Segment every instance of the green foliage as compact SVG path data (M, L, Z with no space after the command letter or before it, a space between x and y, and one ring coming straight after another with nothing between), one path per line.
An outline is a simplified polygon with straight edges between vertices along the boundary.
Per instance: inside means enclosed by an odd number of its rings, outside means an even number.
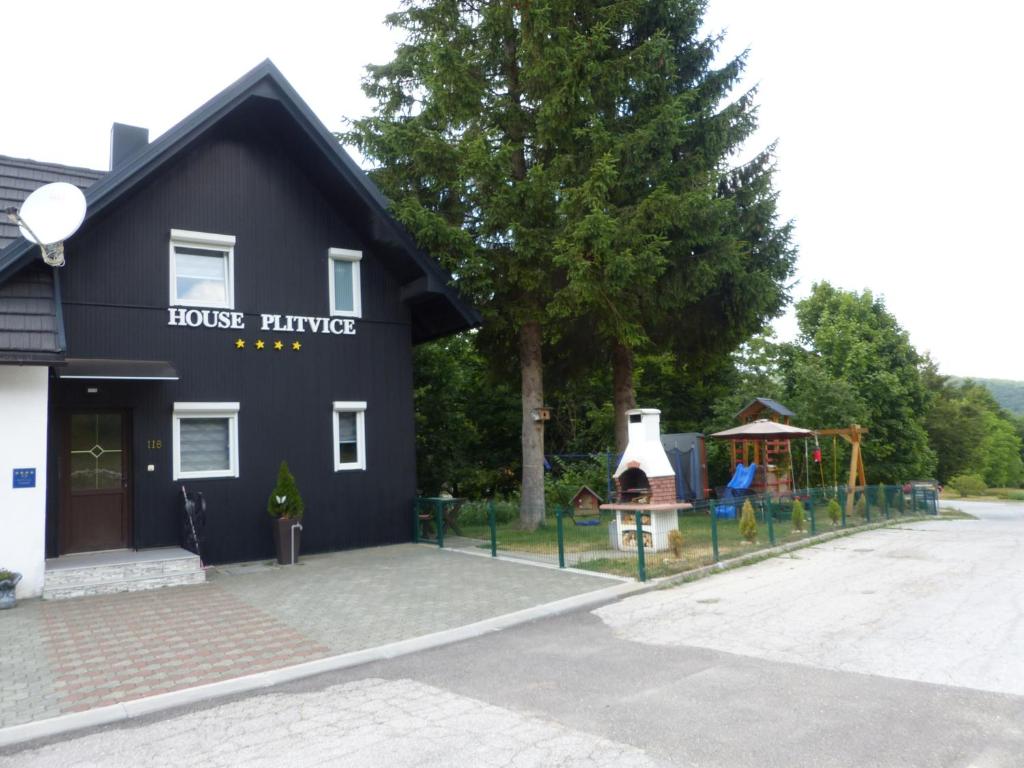
M684 540L682 533L677 529L671 529L667 535L667 540L668 546L675 559L682 559Z
M606 491L607 462L604 456L598 456L569 460L558 457L551 457L551 470L545 473L545 496L547 505L559 504L565 510L571 510L571 501L584 484L603 497Z
M999 406L1015 416L1024 416L1024 382L1011 380L978 378L970 379L963 379L954 377L949 380L955 385L969 381L982 386L989 391Z
M414 393L417 459L417 487L426 495L436 495L443 483L451 483L455 495L475 498L509 494L515 490L520 464L518 442L520 429L518 395L506 381L492 374L477 346L478 335L472 332L420 345L414 349Z
M950 479L948 485L958 493L960 497L983 495L987 489L984 478L977 474L959 474Z
M834 526L838 524L841 520L842 512L839 502L834 498L829 500L826 510L829 518L833 525Z
M466 526L488 526L489 522L488 499L479 501L467 501L463 506L459 516L460 524ZM507 524L518 518L519 514L518 502L515 498L510 500L493 500L496 524L501 525Z
M268 499L267 510L272 517L279 518L302 519L304 512L304 504L293 476L289 470L286 461L282 461L279 468L276 484Z
M793 502L791 515L792 529L796 531L804 531L806 518L804 506L801 501L798 499Z
M3 584L5 582L10 582L14 581L17 576L20 576L16 572L9 570L5 568L0 568L0 584Z
M872 475L885 482L895 483L907 478L932 476L937 462L922 421L929 400L920 369L924 361L910 343L908 336L881 300L868 291L861 293L843 291L823 282L814 285L810 295L796 306L801 346L789 348L791 381L794 385L816 367L826 399L832 392L840 394L846 414L829 414L830 418L861 416L859 422L870 429L869 438L863 445L865 463ZM809 428L838 425L817 423L820 413L803 423ZM801 420L813 415L801 413Z
M858 517L866 517L867 509L867 494L865 490L859 494L854 505L854 511Z
M756 517L751 503L748 499L742 505L740 518L738 523L740 534L745 540L751 543L756 543L758 533Z
M877 487L875 501L875 505L880 509L884 509L887 501L887 488L883 483L879 483Z

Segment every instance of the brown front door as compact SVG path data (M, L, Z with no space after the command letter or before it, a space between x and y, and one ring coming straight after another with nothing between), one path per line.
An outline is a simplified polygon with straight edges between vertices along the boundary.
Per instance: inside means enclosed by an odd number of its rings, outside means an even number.
M60 554L129 547L130 540L130 495L129 482L130 466L128 420L125 413L116 411L72 412L67 414L64 429L64 452L61 477L63 502L59 522Z

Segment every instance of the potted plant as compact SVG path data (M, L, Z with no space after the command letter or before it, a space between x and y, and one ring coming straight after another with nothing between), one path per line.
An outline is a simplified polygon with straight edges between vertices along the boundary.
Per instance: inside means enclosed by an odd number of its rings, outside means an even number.
M20 581L23 575L0 567L0 609L5 609L14 608L16 600L16 586Z
M278 473L277 482L269 497L267 511L275 519L274 530L275 548L278 564L291 564L297 562L299 554L301 531L301 521L304 511L304 504L294 479L286 462L282 460Z

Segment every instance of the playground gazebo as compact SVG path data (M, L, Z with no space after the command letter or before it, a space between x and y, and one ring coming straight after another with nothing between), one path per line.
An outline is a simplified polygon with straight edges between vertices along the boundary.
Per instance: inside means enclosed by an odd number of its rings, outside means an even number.
M770 493L776 496L790 491L793 487L792 476L792 458L790 442L793 438L813 436L813 431L765 419L759 419L739 426L712 434L712 438L732 441L732 471L743 461L751 461L761 467L760 480L755 479L751 487L754 491Z

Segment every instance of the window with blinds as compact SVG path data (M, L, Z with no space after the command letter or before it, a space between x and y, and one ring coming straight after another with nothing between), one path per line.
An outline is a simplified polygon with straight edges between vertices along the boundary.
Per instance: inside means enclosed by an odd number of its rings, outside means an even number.
M238 433L237 424L239 407L237 403L174 403L173 435L174 449L174 479L226 477L238 477Z
M328 253L330 308L331 316L361 317L360 267L362 252L347 249L331 248Z
M335 471L348 470L362 470L366 468L365 433L365 420L366 402L345 401L333 403L333 417L334 455Z

